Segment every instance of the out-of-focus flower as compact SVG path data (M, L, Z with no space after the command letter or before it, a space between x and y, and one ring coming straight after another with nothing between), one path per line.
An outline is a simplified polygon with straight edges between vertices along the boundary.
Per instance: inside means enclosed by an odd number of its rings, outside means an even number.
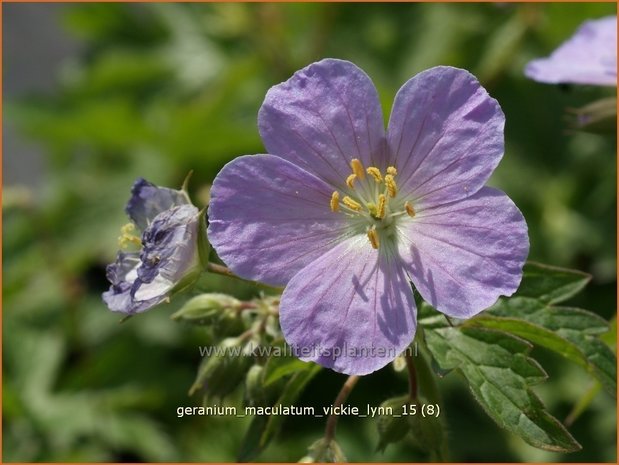
M518 288L529 247L526 224L520 211L502 191L483 186L503 156L504 116L499 106L467 71L450 67L436 67L420 73L405 84L397 94L386 134L376 89L367 75L351 62L329 59L310 65L268 92L259 114L259 129L269 155L242 156L225 165L214 181L209 212L209 238L221 258L240 276L274 285L286 285L280 304L280 321L285 338L298 356L348 374L367 374L388 364L412 342L416 326L416 312L411 281L425 300L446 315L468 319L494 303L500 295L510 295Z
M126 207L126 212L133 222L122 227L119 242L122 250L133 245L134 251L119 251L116 262L107 266L107 277L111 284L110 289L102 294L103 299L110 310L130 314L142 312L168 299L172 293L187 286L196 280L202 270L199 249L200 234L204 232L202 227L203 215L190 202L185 192L156 186L143 179L138 179L134 184L131 197ZM136 227L142 231L141 238L135 235Z
M600 19L587 21L581 25L574 35L564 43L547 58L537 59L528 63L525 70L525 75L534 80L546 83L563 83L617 86L617 16L609 16Z

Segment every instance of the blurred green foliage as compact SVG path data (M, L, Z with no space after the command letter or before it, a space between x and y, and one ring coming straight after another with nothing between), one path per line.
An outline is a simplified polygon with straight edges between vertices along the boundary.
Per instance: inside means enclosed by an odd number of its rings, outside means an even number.
M82 42L81 54L64 63L53 96L29 96L5 103L5 116L45 149L45 181L31 190L4 178L3 207L3 461L234 461L250 419L195 417L176 418L177 406L198 405L201 399L186 396L200 361L198 346L208 343L207 331L169 321L180 301L122 323L101 302L99 293L107 287L103 267L114 258L118 228L127 221L122 211L132 181L140 175L160 185L179 186L189 169L194 171L193 196L206 202L208 184L225 163L237 155L263 152L255 118L267 89L311 62L326 57L349 59L367 71L377 85L387 117L395 91L410 77L429 66L445 64L472 70L500 103L506 115L506 155L490 183L506 191L527 217L531 241L531 259L590 272L594 281L574 302L609 319L616 313L616 137L569 131L565 111L614 94L614 89L548 86L525 79L521 71L528 60L548 54L586 19L617 13L613 4L119 4L104 3L63 6L62 26ZM459 383L449 377L440 381L453 461L616 461L616 401L600 391L570 429L584 450L568 455L539 451L495 427ZM551 380L534 389L557 418L564 418L591 387L585 372L538 348L536 352ZM393 445L377 454L376 424L370 420L342 418L337 439L349 460L414 461L421 458L410 444ZM320 419L290 418L284 432L259 458L266 460L297 461L323 432ZM349 402L375 406L406 391L404 376L388 368L360 382ZM302 405L329 406L345 377L323 369L298 402ZM202 289L249 299L260 290L213 274L202 281ZM237 392L229 402L241 402Z

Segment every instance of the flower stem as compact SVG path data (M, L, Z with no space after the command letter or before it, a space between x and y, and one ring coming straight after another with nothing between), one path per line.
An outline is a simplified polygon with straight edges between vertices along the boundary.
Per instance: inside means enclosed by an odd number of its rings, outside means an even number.
M350 375L343 385L334 402L332 407L339 407L343 405L352 390L360 378L358 375ZM339 415L331 414L327 420L325 431L325 441L330 442L334 437Z
M409 398L412 402L417 399L418 392L418 388L417 375L413 357L409 350L407 349L404 355L408 372L409 386Z
M240 280L248 283L257 285L271 289L276 290L281 292L283 288L272 286L255 281L248 280L241 277L235 274L228 268L225 266L210 262L206 266L206 271L228 277Z
M234 274L233 272L226 267L225 266L209 262L206 267L209 272L221 275L238 279L243 279Z

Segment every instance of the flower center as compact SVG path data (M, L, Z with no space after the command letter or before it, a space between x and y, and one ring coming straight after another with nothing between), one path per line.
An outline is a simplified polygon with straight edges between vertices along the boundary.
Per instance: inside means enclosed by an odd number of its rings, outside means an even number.
M398 198L398 187L396 182L397 170L395 166L388 166L384 175L378 167L371 166L365 169L361 161L355 158L350 162L352 173L346 178L346 184L349 188L348 195L341 195L339 191L334 191L330 200L330 207L332 212L341 212L355 220L364 228L371 246L377 250L380 246L381 240L386 238L393 234L396 219L401 216L406 215L414 217L416 212L410 202Z

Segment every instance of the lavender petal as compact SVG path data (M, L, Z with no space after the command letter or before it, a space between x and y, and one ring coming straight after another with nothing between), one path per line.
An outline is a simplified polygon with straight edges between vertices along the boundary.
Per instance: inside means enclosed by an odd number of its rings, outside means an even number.
M384 166L385 146L383 116L376 89L368 76L360 69L348 61L325 59L300 70L287 81L271 88L267 94L259 113L258 122L261 135L268 152L290 161L334 186L340 188L345 186L344 181L351 172L350 160L357 157L365 165Z
M127 214L136 225L142 230L146 229L148 225L158 214L175 206L188 204L189 202L186 195L181 191L157 186L149 182L142 178L138 178L132 187L131 192L131 196L126 206L125 210Z
M400 189L412 201L416 208L423 208L463 199L475 193L483 186L502 158L504 147L503 131L505 118L499 105L469 72L456 68L441 66L421 72L404 84L396 96L388 127L388 144L398 170Z
M416 310L411 287L403 268L396 258L385 250L379 252L371 247L365 236L356 236L340 244L297 273L286 286L280 305L280 322L285 337L296 355L303 360L316 362L341 373L363 375L378 370L394 359L413 341L416 325Z
M528 63L525 69L525 75L534 80L546 83L567 83L591 85L617 86L617 16L609 16L600 19L587 21L583 23L572 37L565 42L548 57L534 60Z
M283 285L300 270L327 251L343 236L347 235L347 225L342 214L333 213L329 206L332 188L320 179L287 161L273 155L253 155L240 157L227 164L216 177L211 190L211 200L208 211L209 217L208 238L221 259L239 276L273 285Z
M501 295L509 296L518 288L522 275L522 268L528 254L529 246L526 223L520 211L504 193L496 189L484 187L474 195L462 201L421 211L413 218L400 226L401 233L398 250L410 273L414 284L423 298L441 312L457 318L468 318L491 306Z

